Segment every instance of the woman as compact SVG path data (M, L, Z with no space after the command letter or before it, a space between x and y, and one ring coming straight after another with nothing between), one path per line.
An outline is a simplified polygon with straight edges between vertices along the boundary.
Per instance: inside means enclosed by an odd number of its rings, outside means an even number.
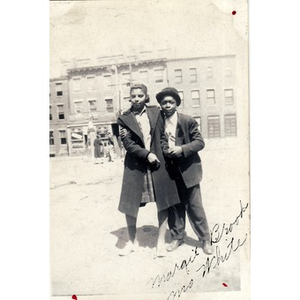
M156 202L158 211L159 233L157 244L157 257L165 256L165 236L167 228L168 208L180 202L177 191L175 182L170 179L165 167L165 163L160 144L160 133L163 126L163 120L161 112L158 107L147 107L145 104L149 102L149 98L147 88L144 84L135 84L130 88L131 104L131 108L123 113L118 119L118 123L121 129L124 132L122 141L126 152L124 163L124 171L122 188L119 206L119 210L125 214L128 232L129 236L129 240L125 247L120 253L121 256L127 255L134 251L134 242L136 238L136 227L138 211L140 206L144 206L149 202Z
M100 135L97 135L97 137L94 141L94 155L95 159L98 159L102 157L103 155L103 145L101 140Z

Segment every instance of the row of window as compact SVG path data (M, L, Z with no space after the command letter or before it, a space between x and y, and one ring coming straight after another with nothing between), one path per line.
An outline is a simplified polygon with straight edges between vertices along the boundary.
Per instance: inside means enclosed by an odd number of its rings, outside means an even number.
M188 81L192 83L198 81L197 78L197 69L195 68L189 68L189 77ZM174 72L175 83L182 83L183 81L183 74L182 69L175 69ZM206 72L206 78L208 79L212 79L214 76L214 72L212 67L207 67ZM224 76L227 77L232 77L233 73L232 72L232 68L230 67L226 67L224 70Z
M66 131L64 130L59 130L58 133L59 133L59 137L60 145L65 145L67 144L67 140ZM54 145L55 144L54 139L54 134L52 130L50 131L49 132L49 143L50 145Z
M58 120L64 120L65 118L64 106L61 104L59 105L57 105L57 116ZM83 101L77 101L75 102L74 103L74 109L76 114L80 114L83 113ZM105 99L106 105L106 112L109 113L114 113L113 99ZM88 101L89 107L89 112L93 113L96 112L97 112L97 104L96 100L90 100ZM49 119L50 121L53 120L51 105L49 107Z
M74 104L74 109L76 114L80 114L83 113L83 101L75 101ZM113 99L105 99L106 105L106 112L108 113L112 113L114 112ZM88 101L89 107L89 112L93 112L92 113L97 111L97 104L96 100L90 100Z
M164 81L164 68L154 69L154 82L157 83L163 83ZM110 89L116 86L116 83L114 83L112 74L105 74L103 75L104 85L105 87ZM86 79L87 89L88 91L92 91L96 89L96 80L95 76L87 76ZM122 73L122 78L120 84L125 86L129 86L132 80L131 77L131 73L129 72L126 72ZM74 92L78 92L82 91L82 78L73 78L72 83ZM146 70L143 70L139 71L139 80L147 85L148 81L148 71ZM56 95L59 96L60 90L56 90Z
M175 83L182 83L183 81L183 74L182 69L175 69L174 72L174 79ZM197 69L195 68L189 68L189 77L188 81L191 83L193 83L197 82ZM206 70L206 78L208 79L212 79L213 77L213 69L212 67L208 67ZM232 75L232 69L229 67L228 66L225 70L225 77L231 77Z
M216 138L221 137L221 133L220 116L216 115L217 116L208 116L207 118L208 134L208 138ZM224 134L226 137L235 136L237 135L237 130L236 117L235 113L230 115L225 115L224 118Z
M221 137L221 131L220 116L216 115L212 116L208 116L207 119L207 126L208 130L207 134L208 138L216 138ZM235 136L237 135L237 131L236 116L235 114L231 114L229 115L224 115L224 134L226 137ZM67 143L66 131L64 130L59 130L58 133L59 133L59 137L60 145L66 145ZM49 141L50 145L54 145L54 137L52 129L49 133ZM195 117L199 125L200 129L201 132L202 130L201 117Z
M215 89L206 89L206 105L216 105ZM224 89L224 105L233 105L234 103L233 89ZM191 90L192 107L200 107L200 94L199 90ZM57 116L59 120L65 120L64 106L60 103L57 107ZM79 114L83 113L83 101L74 101L75 114ZM105 99L106 105L106 113L113 113L114 111L113 99ZM89 112L97 112L97 104L96 100L88 100L89 108ZM185 106L184 105L184 95L183 91L179 91L179 94L182 101L181 107ZM130 97L125 97L124 100L125 102L129 101ZM51 105L50 107L50 120L52 120Z
M208 138L216 138L221 137L221 129L220 116L218 115L214 115L212 116L208 116L207 119L207 134ZM230 114L228 115L224 115L224 134L226 137L235 136L237 135L237 131L236 116L235 114ZM202 132L202 118L200 117L194 117L198 123L200 132Z
M227 105L233 105L234 103L234 96L233 89L224 89L224 104ZM207 89L206 92L206 105L216 105L215 89ZM192 107L196 107L200 106L200 91L198 90L191 90ZM182 102L181 106L183 107L184 105L184 92L182 91L178 91Z
M159 68L154 70L154 83L164 83L164 68ZM86 83L88 91L92 91L96 89L96 79L94 75L86 76ZM76 77L72 79L73 89L74 92L78 92L82 91L82 78L80 77L76 78ZM104 74L103 76L104 82L104 86L111 88L114 86L112 74ZM174 69L174 79L175 83L183 83L183 74L182 69ZM198 81L197 76L197 68L189 68L189 77L188 82L194 83ZM148 70L139 70L139 80L145 84L149 83ZM129 86L129 85L132 80L130 72L123 72L122 75L121 84ZM56 96L63 96L63 86L61 82L57 82L55 85ZM208 67L206 71L206 75L207 79L213 78L213 67ZM225 70L225 77L232 77L232 69L228 67Z
M58 106L57 104L57 117L59 120L63 120L65 119L64 106L63 104L59 104ZM49 106L49 120L51 121L53 119L52 116L51 106Z

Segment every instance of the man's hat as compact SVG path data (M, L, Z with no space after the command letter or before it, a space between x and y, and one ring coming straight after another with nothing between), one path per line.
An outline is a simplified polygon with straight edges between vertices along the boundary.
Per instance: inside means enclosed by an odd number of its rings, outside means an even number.
M158 103L162 103L161 102L165 96L171 96L176 100L177 106L179 106L181 102L181 99L179 95L177 90L175 88L171 87L166 87L168 88L165 88L160 92L156 95L156 100L157 98Z

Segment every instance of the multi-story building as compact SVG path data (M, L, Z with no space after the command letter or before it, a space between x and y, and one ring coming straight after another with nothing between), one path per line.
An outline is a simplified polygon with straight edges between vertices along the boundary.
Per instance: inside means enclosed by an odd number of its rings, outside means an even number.
M49 134L50 152L50 156L65 155L69 154L67 142L67 126L69 119L69 84L68 77L64 76L64 77L50 79L50 90L49 117L50 123Z
M182 101L178 111L191 115L197 119L202 133L205 138L216 138L233 136L237 136L236 115L236 108L234 96L235 86L235 56L227 56L205 57L197 58L169 60L167 64L168 76L169 80L167 85L175 87L179 91Z
M169 86L175 87L179 91L182 101L178 111L194 116L197 120L203 135L207 139L237 136L237 120L235 92L236 76L235 67L236 59L234 55L174 59L168 58L163 53L154 57L153 53L145 52L139 55L125 56L121 55L106 57L100 57L93 61L89 59L74 60L70 62L63 62L68 76L51 80L51 111L57 119L52 118L50 132L50 139L51 151L57 155L68 153L72 155L84 153L88 145L92 146L97 132L109 132L116 142L119 134L116 121L119 114L130 107L129 86L136 82L141 82L147 85L150 97L150 105L157 105L155 95L163 88ZM61 140L64 135L66 140ZM51 141L51 129L53 137ZM64 116L60 115L64 111Z

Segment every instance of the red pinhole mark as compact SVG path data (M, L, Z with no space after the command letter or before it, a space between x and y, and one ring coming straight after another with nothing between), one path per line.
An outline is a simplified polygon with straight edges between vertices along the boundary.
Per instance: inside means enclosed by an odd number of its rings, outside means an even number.
M77 296L76 295L72 295L72 299L77 300Z
M226 283L222 283L224 287L228 287Z
M232 15L235 15L236 13L235 9L233 12L232 10Z

